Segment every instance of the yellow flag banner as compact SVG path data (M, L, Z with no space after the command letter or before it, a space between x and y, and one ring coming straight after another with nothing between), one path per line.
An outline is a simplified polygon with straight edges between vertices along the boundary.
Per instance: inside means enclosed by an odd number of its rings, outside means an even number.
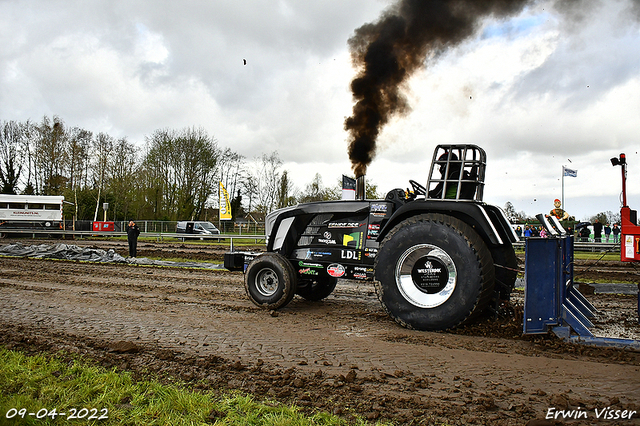
M232 214L231 209L228 192L227 191L222 183L223 182L219 182L219 212L220 220L232 220Z

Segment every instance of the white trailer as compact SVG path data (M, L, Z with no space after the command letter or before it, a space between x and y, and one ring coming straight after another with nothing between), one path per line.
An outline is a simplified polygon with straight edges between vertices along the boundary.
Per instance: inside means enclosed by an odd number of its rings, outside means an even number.
M11 229L57 229L62 228L63 220L63 208L64 196L58 196L15 195L0 194L0 231Z

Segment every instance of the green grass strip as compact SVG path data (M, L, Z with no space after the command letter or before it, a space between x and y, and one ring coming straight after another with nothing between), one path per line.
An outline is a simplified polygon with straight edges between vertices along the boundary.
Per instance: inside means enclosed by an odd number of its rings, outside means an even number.
M601 252L574 251L574 259L579 260L591 260L614 261L621 261L620 252L609 252L605 253ZM516 253L524 254L524 248L520 249L516 249Z
M194 392L179 384L165 385L153 380L135 381L129 372L122 372L93 365L83 360L66 361L59 357L48 355L26 355L20 352L0 348L0 425L58 425L65 424L88 425L229 425L269 425L286 426L347 425L345 420L326 413L321 413L310 416L301 413L297 407L259 403L251 396L234 393L217 394L212 391ZM358 419L355 424L362 425L367 423ZM83 418L72 420L73 413ZM107 419L96 419L102 415Z
M591 260L614 261L621 261L620 252L610 252L605 254L601 252L574 252L574 259L585 260Z

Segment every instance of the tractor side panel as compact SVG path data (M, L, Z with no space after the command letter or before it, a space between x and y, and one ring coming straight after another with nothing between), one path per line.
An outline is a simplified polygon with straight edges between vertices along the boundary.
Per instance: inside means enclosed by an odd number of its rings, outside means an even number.
M370 202L368 209L355 212L345 212L319 213L313 217L299 237L296 247L289 257L301 278L323 275L339 278L366 280L372 279L374 274L373 268L374 260L377 254L379 245L377 238L385 222L392 215L393 203L377 202Z

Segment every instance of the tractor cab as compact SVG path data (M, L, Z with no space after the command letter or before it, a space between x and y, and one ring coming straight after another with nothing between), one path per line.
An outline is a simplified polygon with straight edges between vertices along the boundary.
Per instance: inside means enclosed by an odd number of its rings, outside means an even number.
M486 155L483 149L474 145L438 145L434 151L433 157L427 184L427 199L449 199L482 201L486 166Z
M406 197L408 201L427 199L433 200L482 201L483 196L486 162L486 154L483 149L475 145L438 145L434 151L426 187L413 180L409 181L412 187L407 193Z

